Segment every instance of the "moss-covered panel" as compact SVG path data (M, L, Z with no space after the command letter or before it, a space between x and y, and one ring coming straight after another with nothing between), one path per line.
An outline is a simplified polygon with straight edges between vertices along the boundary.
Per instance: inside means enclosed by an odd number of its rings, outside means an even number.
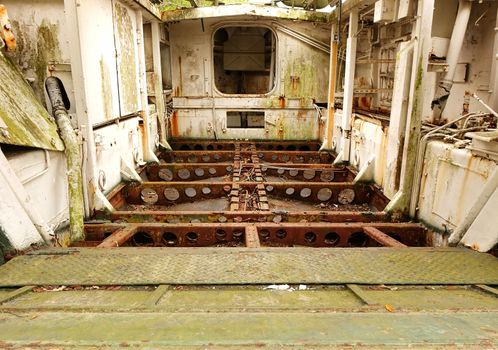
M134 113L138 110L138 95L136 51L134 29L133 23L127 8L116 2L114 6L114 19L116 31L116 43L118 47L118 66L119 86L121 110L122 115Z
M0 143L40 148L60 151L64 149L64 145L57 132L57 126L46 110L37 99L32 89L27 83L18 68L8 59L0 53L0 75L2 78L2 83L0 86L0 118L7 127L0 129Z

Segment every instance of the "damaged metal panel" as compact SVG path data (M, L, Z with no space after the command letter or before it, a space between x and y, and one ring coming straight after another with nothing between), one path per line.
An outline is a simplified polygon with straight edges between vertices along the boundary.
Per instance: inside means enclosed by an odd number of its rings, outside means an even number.
M0 143L39 148L50 150L60 151L64 150L64 145L57 132L57 127L55 123L41 104L36 98L33 91L24 79L17 67L9 60L0 53L0 75L2 82L0 89L0 134Z

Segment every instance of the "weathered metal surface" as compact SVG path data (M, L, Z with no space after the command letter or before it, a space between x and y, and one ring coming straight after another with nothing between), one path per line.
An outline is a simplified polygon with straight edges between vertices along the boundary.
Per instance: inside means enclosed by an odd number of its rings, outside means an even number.
M262 162L277 163L326 163L330 164L333 160L333 156L329 153L325 152L303 151L258 151L257 154ZM232 161L234 156L234 151L229 151L221 150L219 151L205 151L201 152L197 151L165 151L160 154L160 159L172 163L176 163L189 162L193 163L202 162L223 162ZM241 151L241 157L244 158L250 159L250 152L246 151Z
M45 109L36 98L32 90L19 71L4 55L0 53L0 75L2 78L2 83L0 89L0 128L0 143L39 148L50 150L60 151L64 150L64 145L57 132L57 126Z
M241 4L239 5L229 5L210 7L203 7L164 11L161 19L165 22L173 22L187 20L222 17L239 16L251 16L275 18L315 22L328 22L329 14L292 8L281 8L273 6L266 6L251 4Z
M17 257L0 267L0 286L49 285L117 285L180 284L296 284L342 284L346 283L375 284L498 284L498 259L493 256L463 249L401 248L310 249L306 248L179 248L158 248L154 249L136 248L103 249L99 248L73 248L42 251Z
M271 211L249 212L227 211L169 211L151 210L129 211L116 210L109 217L112 221L121 222L137 223L141 222L188 223L204 222L208 223L223 222L337 222L382 222L390 219L384 212L362 211L299 211L292 212L275 210Z
M129 224L125 226L118 224L88 224L86 232L88 241L95 242L103 241L98 247L115 247L124 245L141 246L147 245L152 246L184 247L201 246L213 246L230 242L240 243L244 241L249 244L247 237L258 235L261 246L297 246L320 247L355 247L380 246L375 239L371 239L365 233L372 230L382 230L407 245L399 243L397 247L406 246L425 246L428 240L427 231L421 226L417 224L361 223L261 223L252 224L236 223L213 223L167 224L151 223ZM254 238L248 240L253 242Z
M394 247L401 248L406 247L406 245L393 238L389 235L374 227L364 227L363 230L364 233L377 242L386 247Z
M257 150L278 151L282 151L286 150L291 151L318 151L320 147L320 143L311 141L262 141L248 142L240 141L239 143L242 147L252 144L254 144ZM171 141L169 143L173 150L234 150L234 141L217 141L215 142L203 140L184 140L179 139Z

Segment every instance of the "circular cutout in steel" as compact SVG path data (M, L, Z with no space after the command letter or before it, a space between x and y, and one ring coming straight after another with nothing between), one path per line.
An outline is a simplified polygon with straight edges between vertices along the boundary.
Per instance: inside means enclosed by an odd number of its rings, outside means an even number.
M237 230L233 231L233 235L232 233L234 239L237 240L241 240L244 234L244 232L239 230Z
M294 160L295 163L304 163L305 159L303 156L296 156Z
M167 232L163 234L162 239L163 244L164 244L167 246L176 246L178 243L178 238L176 234L171 232Z
M178 190L174 188L165 188L164 191L164 195L167 200L171 201L175 201L179 199L180 195Z
M312 192L313 191L309 188L303 188L300 192L300 196L303 198L307 198L311 196Z
M198 162L198 158L195 156L189 156L187 159L188 162L191 163L196 163Z
M276 232L276 237L280 239L282 239L286 238L287 234L286 231L281 229Z
M225 231L221 229L217 229L219 230L216 230L215 235L218 241L219 240L225 240L227 235Z
M227 185L226 184L223 188L224 191L228 193L229 192L231 191L231 186Z
M344 189L341 191L340 192L338 196L338 201L339 203L344 205L349 204L353 202L355 198L355 191L352 189L346 188L348 189Z
M277 215L273 217L272 221L275 223L280 223L283 219L281 215Z
M186 235L186 237L189 243L193 243L197 242L198 238L198 234L195 232L188 232Z
M278 156L276 155L272 155L271 158L272 161L277 161L278 160Z
M223 223L227 222L227 218L225 216L221 216L218 218L218 222Z
M320 180L323 182L329 182L333 181L334 177L334 173L335 172L326 170L327 171L322 171L322 173L320 175Z
M268 168L266 165L262 165L261 167L261 171L264 172L265 172L269 169Z
M279 175L283 175L285 173L285 169L283 169L279 168L278 170L277 168L277 174Z
M178 177L183 180L190 178L190 174L191 175L189 170L185 168L181 168L183 169L178 170Z
M208 171L210 175L215 175L217 172L215 168L209 168Z
M330 232L326 234L324 240L325 244L329 245L330 246L336 246L339 244L340 240L340 236L335 232Z
M152 246L154 245L154 241L150 234L147 233L142 231L139 231L132 236L131 242L133 246Z
M282 157L282 161L285 162L289 162L290 158L291 157L287 155L283 155Z
M366 245L367 240L367 236L362 232L354 232L348 239L348 246L351 247L362 247Z
M197 194L196 190L194 189L196 188L189 187L185 189L185 195L190 198L194 198Z
M295 193L295 189L291 187L289 189L288 187L285 191L286 194L289 195L289 196L294 194Z
M267 185L266 188L267 193L268 192L272 192L274 189L274 187L270 185Z
M258 157L261 159L265 158L264 157L264 154L262 153L258 153Z
M222 157L218 154L215 154L213 157L215 161L219 161L221 158Z
M181 157L173 157L173 162L176 163L183 163L183 158Z
M206 149L209 150L214 150L214 146L211 144L210 144L206 146Z
M289 175L293 177L294 177L298 175L299 171L295 169L291 169L290 171L289 169Z
M210 188L208 187L203 187L202 190L201 190L204 195L208 195L212 192Z
M226 170L228 173L232 172L233 168L232 166L228 166L227 165Z
M270 232L268 230L264 229L259 232L260 239L261 238L263 240L268 240L270 237Z
M200 168L196 168L194 172L197 177L201 177L204 176L205 172L204 169Z
M307 169L303 171L303 175L304 179L309 180L313 179L314 178L316 174L315 170L309 169Z
M156 191L151 188L144 188L141 192L141 198L144 203L149 204L155 204L158 200L158 195L156 192Z
M172 171L168 169L163 168L159 170L158 175L159 178L165 181L171 181L173 178L173 173Z
M210 160L210 156L208 155L204 155L203 157L202 155L202 160L205 162L209 162Z
M204 149L202 145L198 144L197 143L194 147L194 150L203 150Z
M312 232L307 232L306 234L305 232L304 238L307 243L314 243L316 240L316 234Z
M330 200L332 196L333 193L331 189L327 188L322 188L318 191L317 196L317 197L320 201L325 202Z

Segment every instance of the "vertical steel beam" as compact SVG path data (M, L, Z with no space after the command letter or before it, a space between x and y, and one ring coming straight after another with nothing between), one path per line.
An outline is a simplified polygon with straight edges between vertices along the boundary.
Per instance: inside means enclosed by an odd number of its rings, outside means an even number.
M328 104L328 115L326 127L326 133L324 143L320 149L327 150L332 150L333 133L335 121L335 109L334 105L335 101L335 95L337 72L338 43L337 38L337 33L338 29L336 23L333 23L331 27L331 49L330 53L329 76Z

